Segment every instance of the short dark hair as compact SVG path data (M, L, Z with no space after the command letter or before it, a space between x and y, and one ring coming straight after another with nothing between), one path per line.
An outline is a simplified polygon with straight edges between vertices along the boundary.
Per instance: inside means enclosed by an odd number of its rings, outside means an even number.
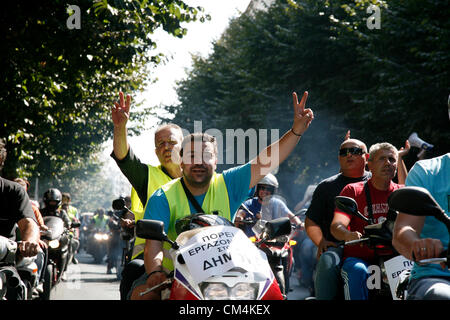
M68 198L66 199L71 200L71 196L70 193L66 192L64 192L63 194L62 192L62 197L64 198Z
M205 142L209 142L213 144L215 153L217 156L218 151L217 142L214 136L212 136L206 133L197 132L188 135L184 138L181 144L180 155L181 156L183 156L183 150L185 146L189 143L198 141Z

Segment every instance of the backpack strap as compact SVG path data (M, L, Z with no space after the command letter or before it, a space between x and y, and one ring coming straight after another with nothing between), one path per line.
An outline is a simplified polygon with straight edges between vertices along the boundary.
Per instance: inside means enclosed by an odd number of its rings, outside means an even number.
M195 198L186 186L182 177L180 180L186 195L188 199L197 211L197 213L204 213L204 211Z

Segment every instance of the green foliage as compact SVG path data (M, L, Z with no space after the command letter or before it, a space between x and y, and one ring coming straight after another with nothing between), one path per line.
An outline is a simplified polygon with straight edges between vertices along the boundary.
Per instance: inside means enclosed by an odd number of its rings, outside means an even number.
M80 30L68 28L68 20L73 21L77 12L65 1L45 0L41 1L9 1L3 5L0 15L0 30L2 45L0 53L0 67L2 71L2 84L0 88L0 106L1 110L0 137L7 138L8 157L4 169L4 175L12 178L18 175L38 177L50 183L59 184L81 174L85 176L99 164L92 161L92 154L100 151L101 144L112 137L112 123L110 117L110 109L120 90L133 94L143 89L143 84L150 79L148 69L160 61L162 54L157 51L152 35L157 28L162 28L171 35L181 37L187 32L182 23L205 19L202 8L191 7L179 0L150 1L144 0L123 0L107 1L77 0L69 3L79 7ZM133 112L132 119L142 123L148 110L141 113ZM130 128L131 133L138 133L140 127Z
M449 86L449 29L448 15L449 1L372 1L354 0L326 1L322 0L284 1L279 0L266 11L242 16L232 21L227 31L214 45L214 52L206 59L196 58L189 76L178 84L179 105L165 107L176 116L171 120L192 131L194 120L202 120L203 129L218 128L224 135L227 128L257 128L280 129L281 134L290 128L292 120L292 91L302 94L307 89L310 94L307 105L315 112L315 120L287 161L281 165L278 175L282 192L294 206L308 185L338 172L337 150L347 131L351 129L351 136L365 141L368 146L377 142L388 141L400 148L413 130L436 147L435 155L450 151L449 123L446 106ZM366 10L370 4L378 5L381 13L381 29L369 29L366 22L370 15ZM412 150L407 158L408 167L416 160L417 150Z

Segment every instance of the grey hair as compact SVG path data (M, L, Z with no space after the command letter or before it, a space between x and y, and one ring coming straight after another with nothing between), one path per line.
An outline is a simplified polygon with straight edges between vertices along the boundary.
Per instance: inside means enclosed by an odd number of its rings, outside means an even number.
M369 157L368 161L374 160L373 159L376 153L380 150L390 150L394 152L397 156L398 158L398 149L394 146L391 144L387 142L383 142L381 143L377 143L371 146L369 150Z

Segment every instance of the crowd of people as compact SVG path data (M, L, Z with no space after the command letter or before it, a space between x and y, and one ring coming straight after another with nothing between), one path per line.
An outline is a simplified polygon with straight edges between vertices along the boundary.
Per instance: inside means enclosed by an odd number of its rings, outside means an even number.
M352 300L368 300L370 291L366 284L370 275L369 266L376 263L373 250L366 246L349 246L342 243L362 239L368 223L382 223L391 213L388 203L389 196L396 190L405 186L418 186L427 188L448 216L449 211L450 179L450 153L432 159L417 161L408 174L403 158L408 154L410 147L409 141L399 150L389 142L374 143L369 149L363 141L350 137L349 131L336 151L340 172L323 180L315 188L310 200L297 207L304 215L304 222L276 195L279 184L272 172L289 156L314 119L314 112L306 107L307 91L298 102L297 94L293 92L293 106L294 112L292 126L280 139L269 146L248 163L217 173L218 146L214 137L205 133L194 133L184 137L181 128L175 124L164 124L155 131L155 149L160 165L156 166L142 163L133 151L127 139L127 123L130 113L131 97L120 92L119 99L112 108L112 119L114 126L112 157L131 184L130 208L115 225L116 229L132 230L139 219L150 219L164 222L164 231L173 242L176 238L175 221L196 213L215 213L231 221L249 237L255 235L252 228L257 220L270 220L280 217L288 217L293 225L303 231L297 255L302 284L319 300L347 299ZM0 183L2 214L1 235L12 237L16 223L22 238L20 249L24 255L36 255L40 245L39 228L45 228L40 215L59 215L70 227L70 222L80 218L76 209L70 205L70 195L61 195L58 189L49 189L44 196L45 207L39 210L27 197L26 190L1 177ZM121 274L120 293L121 299L161 299L159 290L143 295L141 293L165 281L173 268L173 262L168 254L168 247L160 241L143 239L136 237L128 260ZM400 212L396 220L393 236L393 245L399 253L412 260L436 257L448 248L449 236L447 231L436 219L413 216ZM408 289L408 299L450 299L450 272L446 266L437 265L425 266L414 265ZM334 206L336 196L348 197L356 202L358 210L366 217L366 222ZM99 213L92 223L107 225L104 215ZM0 152L0 165L6 157ZM75 242L72 250L77 251L79 243ZM271 157L271 152L278 152L278 157Z

